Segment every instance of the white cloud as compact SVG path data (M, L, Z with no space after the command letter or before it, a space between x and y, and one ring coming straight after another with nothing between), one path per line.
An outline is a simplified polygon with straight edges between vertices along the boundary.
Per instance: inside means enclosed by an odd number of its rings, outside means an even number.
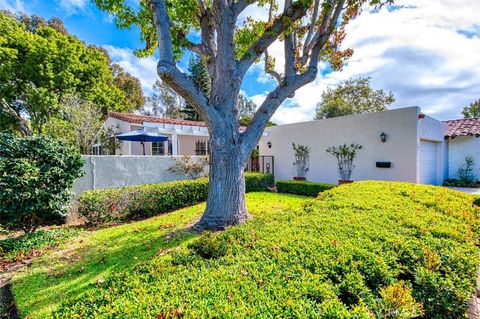
M59 5L61 9L65 10L67 14L73 14L84 11L87 7L89 0L57 0L58 4Z
M142 88L145 94L149 94L152 93L152 87L155 82L158 78L156 70L157 64L155 57L140 58L136 57L131 49L114 47L115 46L106 45L105 48L108 52L113 62L117 63L124 69L131 74L139 79L142 85Z
M0 9L2 10L6 10L14 12L16 11L23 12L28 12L28 10L26 8L24 1L20 0L0 0Z
M383 10L377 13L365 12L350 24L344 46L353 48L355 53L341 72L333 72L324 77L319 76L316 81L297 91L295 97L288 102L289 106L280 107L273 119L279 123L288 123L312 119L316 103L320 100L321 93L327 86L335 84L350 77L371 76L373 87L392 91L398 100L393 107L400 107L416 105L421 107L424 112L440 119L459 118L462 107L480 97L480 21L478 14L480 10L480 0L451 1L447 0L397 0L394 5L399 6L394 10ZM281 68L283 51L281 45L276 44L269 50L270 54L276 57L278 63L277 67ZM265 81L261 75L259 81ZM258 95L256 99L261 102Z

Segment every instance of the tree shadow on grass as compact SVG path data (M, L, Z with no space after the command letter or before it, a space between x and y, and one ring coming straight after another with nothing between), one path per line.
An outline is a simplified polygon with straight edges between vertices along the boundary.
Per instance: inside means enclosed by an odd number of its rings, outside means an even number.
M184 222L175 224L173 220L152 219L151 223L147 220L137 224L122 225L91 234L84 238L78 238L71 242L64 245L65 249L47 254L35 261L32 266L19 272L14 280L14 294L22 316L45 317L63 302L72 299L102 283L108 276L128 270L155 257L164 255L171 250L178 249L188 241L199 235L192 227L201 211L198 207L194 213L180 215L176 217Z

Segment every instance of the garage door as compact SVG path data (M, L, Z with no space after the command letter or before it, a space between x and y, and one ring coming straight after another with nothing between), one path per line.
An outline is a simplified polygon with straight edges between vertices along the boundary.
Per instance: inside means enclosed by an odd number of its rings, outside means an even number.
M438 184L438 143L424 140L420 140L419 165L419 169L420 173L419 178L419 182L423 184L431 184L435 185Z

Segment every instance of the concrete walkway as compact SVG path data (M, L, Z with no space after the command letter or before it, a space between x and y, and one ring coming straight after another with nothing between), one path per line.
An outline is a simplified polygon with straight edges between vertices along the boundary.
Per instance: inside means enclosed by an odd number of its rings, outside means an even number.
M458 187L448 186L447 188L455 190L466 193L471 194L480 195L480 189L476 188L472 188Z

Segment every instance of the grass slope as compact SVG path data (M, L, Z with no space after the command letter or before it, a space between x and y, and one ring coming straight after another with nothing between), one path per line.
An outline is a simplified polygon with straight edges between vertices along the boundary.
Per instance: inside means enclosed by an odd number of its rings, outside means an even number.
M93 289L110 275L124 271L153 258L156 254L163 255L170 249L183 246L197 235L183 230L198 218L204 209L204 203L163 215L137 222L95 231L83 232L80 237L63 244L57 252L45 255L35 260L31 266L18 273L14 279L13 289L18 308L23 316L28 315L32 318L43 318L50 317L50 312L58 307L61 302L68 299L76 299L83 293ZM269 193L248 193L247 198L247 207L256 216L261 215L267 211L281 211L300 207L305 198L300 196L282 195L277 195Z

